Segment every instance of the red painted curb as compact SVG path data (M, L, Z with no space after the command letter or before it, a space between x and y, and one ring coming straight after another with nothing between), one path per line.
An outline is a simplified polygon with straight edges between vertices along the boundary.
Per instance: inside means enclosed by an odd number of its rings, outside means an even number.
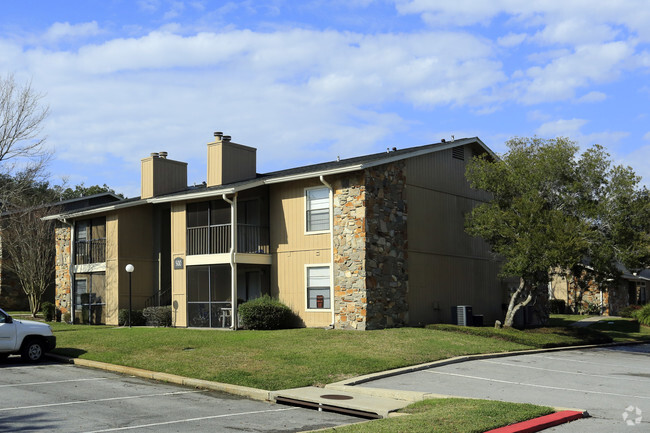
M548 428L579 419L583 417L583 412L566 410L558 412L526 421L491 430L485 433L531 433L540 431Z

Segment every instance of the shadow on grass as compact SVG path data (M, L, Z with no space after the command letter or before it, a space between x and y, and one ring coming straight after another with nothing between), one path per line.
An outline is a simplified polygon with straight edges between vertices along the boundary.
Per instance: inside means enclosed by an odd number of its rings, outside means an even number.
M56 349L51 352L51 353L72 358L77 358L87 353L87 351L81 349L73 348L56 348Z

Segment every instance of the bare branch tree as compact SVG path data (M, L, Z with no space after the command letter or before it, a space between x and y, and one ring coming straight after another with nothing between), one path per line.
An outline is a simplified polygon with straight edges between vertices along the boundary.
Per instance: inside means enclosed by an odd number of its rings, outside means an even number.
M43 95L36 92L32 89L30 81L23 86L18 85L12 74L5 77L0 77L0 175L2 184L0 190L0 210L8 210L8 205L19 200L24 190L32 185L33 181L44 175L44 167L51 157L52 152L45 147L45 138L41 136L43 123L47 116L49 111L48 107L42 105Z
M48 207L40 206L23 208L18 211L6 213L1 220L1 228L2 244L8 258L3 261L3 267L14 273L18 280L29 301L31 313L34 318L41 307L41 299L47 288L53 285L55 252L54 231L51 221L44 221L40 219L56 210Z
M42 124L48 114L49 109L40 105L43 95L35 92L31 86L31 82L21 87L16 82L12 74L4 79L0 78L0 161L6 161L18 157L23 158L38 159L44 155L44 138L39 137L42 131Z

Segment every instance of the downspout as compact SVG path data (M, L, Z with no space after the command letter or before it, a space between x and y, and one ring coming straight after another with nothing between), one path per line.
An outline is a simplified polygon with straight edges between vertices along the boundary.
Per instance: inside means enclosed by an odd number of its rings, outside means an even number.
M238 193L234 193L233 201L227 198L226 194L222 194L222 199L231 205L231 244L229 262L231 269L231 329L236 330L237 328L237 267L236 256L237 234L237 197Z
M335 330L335 314L334 283L334 227L333 220L334 216L333 207L333 201L334 191L331 185L325 181L323 174L320 177L320 182L330 190L329 199L329 214L330 244L330 297L331 319L331 328Z
M73 325L75 320L74 313L74 300L75 296L74 285L73 269L75 265L74 261L75 253L75 222L69 223L64 216L63 218L58 218L59 221L64 224L69 226L71 231L70 240L70 263L69 267L70 283L70 312L71 322Z

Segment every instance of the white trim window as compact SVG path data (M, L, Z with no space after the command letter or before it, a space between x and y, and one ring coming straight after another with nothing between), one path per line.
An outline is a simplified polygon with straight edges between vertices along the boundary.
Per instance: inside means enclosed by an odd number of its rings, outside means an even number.
M330 297L330 270L329 266L306 266L306 283L307 305L307 310L328 310L331 308Z
M307 233L316 233L328 232L330 229L330 217L329 212L330 204L329 189L325 187L318 187L305 189L305 207L306 211L305 218L306 223L305 226Z

